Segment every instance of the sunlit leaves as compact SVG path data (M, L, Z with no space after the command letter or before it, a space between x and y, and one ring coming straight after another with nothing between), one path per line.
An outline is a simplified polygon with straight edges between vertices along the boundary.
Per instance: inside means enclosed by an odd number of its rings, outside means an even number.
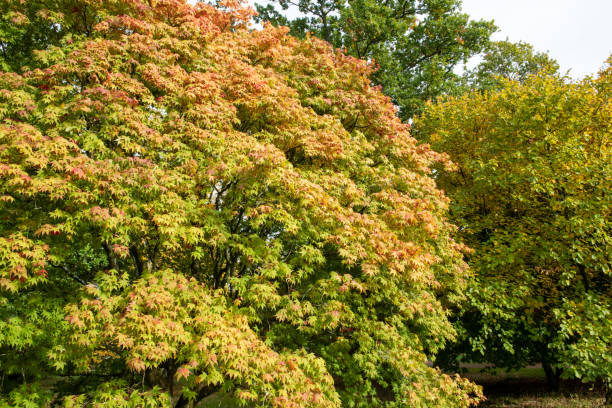
M36 370L11 377L6 386L16 391L23 376L32 383L48 381L56 400L75 407L90 402L184 406L220 392L249 406L299 407L380 404L393 398L397 407L437 401L439 406L466 406L479 398L478 390L468 382L443 375L425 364L454 333L446 311L461 298L467 272L445 217L448 201L429 175L434 164L450 167L447 157L417 143L397 117L395 106L368 79L374 68L314 38L292 39L284 28L245 29L250 11L228 1L221 7L167 0L151 2L130 1L55 3L47 10L38 2L24 2L29 15L43 14L59 29L37 53L6 56L23 69L0 73L0 217L0 265L1 315L10 337L0 338L2 369L11 354L35 362ZM40 320L35 314L48 309L54 312ZM24 306L24 297L35 300Z
M472 308L461 317L468 354L474 358L494 362L500 366L517 367L534 362L542 362L547 367L557 366L558 373L590 380L602 378L608 381L611 375L606 352L601 358L599 351L609 347L607 319L595 319L593 313L602 315L611 308L610 275L612 244L609 221L611 204L611 74L609 61L598 77L576 82L547 71L521 78L522 82L498 78L501 84L498 90L484 92L478 91L429 106L419 122L419 135L436 149L447 152L457 165L457 172L440 171L436 176L438 183L451 197L451 215L460 228L458 234L474 251L468 258L478 277L468 291Z
M454 71L457 66L474 55L484 50L495 27L492 22L470 20L469 16L461 11L461 2L454 0L395 0L391 1L357 0L346 1L342 0L263 0L256 2L259 13L258 21L287 26L291 28L291 34L304 37L309 33L325 40L347 53L374 62L378 69L371 77L400 109L399 114L406 121L421 111L425 102L438 96L456 92L459 77ZM311 97L311 102L323 112L333 106L333 99ZM290 6L295 6L289 15L284 12ZM325 79L316 79L324 84Z

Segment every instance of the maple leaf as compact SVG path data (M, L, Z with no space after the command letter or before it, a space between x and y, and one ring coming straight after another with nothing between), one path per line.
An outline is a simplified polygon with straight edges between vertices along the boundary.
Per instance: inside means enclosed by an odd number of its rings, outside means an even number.
M145 362L138 357L135 357L128 361L128 366L135 371L143 371L146 367L146 366Z
M186 378L190 376L190 371L189 367L185 366L181 366L183 367L178 368L176 372L176 375L177 379Z

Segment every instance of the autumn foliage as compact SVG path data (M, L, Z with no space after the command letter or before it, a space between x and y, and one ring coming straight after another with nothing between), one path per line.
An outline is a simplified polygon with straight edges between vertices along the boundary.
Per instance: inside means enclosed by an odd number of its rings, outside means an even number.
M467 289L469 301L464 305L458 323L462 336L454 357L494 364L499 367L518 368L541 362L550 385L558 388L560 378L576 378L586 382L600 381L607 385L608 403L612 402L612 231L610 221L612 200L612 58L596 77L573 81L550 70L523 77L524 82L497 78L500 87L487 92L477 91L429 105L419 123L419 136L437 149L448 152L458 169L450 173L441 168L436 179L452 199L451 218L459 227L458 238L474 249L468 261L476 276Z
M283 28L247 29L251 11L229 1L215 7L176 0L56 1L48 5L28 0L0 2L4 42L0 79L0 369L4 382L2 405L15 406L62 404L66 406L188 406L214 394L226 394L244 406L309 407L368 406L465 406L479 399L479 391L467 381L445 375L425 364L454 333L445 309L459 301L467 272L445 216L448 202L429 174L434 163L448 165L446 158L415 142L387 97L370 84L368 63L342 54L320 39L292 39Z

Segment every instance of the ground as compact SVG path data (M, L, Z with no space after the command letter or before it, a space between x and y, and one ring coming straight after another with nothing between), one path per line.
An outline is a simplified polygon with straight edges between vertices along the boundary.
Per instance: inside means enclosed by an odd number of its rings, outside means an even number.
M479 368L470 367L465 375L483 386L484 392L488 400L480 407L485 408L597 408L604 407L604 394L602 388L592 384L585 384L575 381L563 381L560 392L551 392L546 385L545 375L541 367L530 367L508 373L501 371L494 373L482 373Z

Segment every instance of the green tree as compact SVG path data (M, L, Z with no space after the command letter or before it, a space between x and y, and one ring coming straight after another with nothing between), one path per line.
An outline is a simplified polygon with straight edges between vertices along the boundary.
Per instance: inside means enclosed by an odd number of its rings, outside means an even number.
M456 171L437 170L437 183L452 199L451 218L459 227L458 236L475 251L467 258L476 275L468 291L469 305L460 316L458 327L462 341L446 358L494 362L498 367L515 368L541 361L551 385L557 386L561 375L580 378L586 381L603 380L610 386L612 338L610 334L610 316L612 304L611 266L612 242L610 221L612 169L611 145L612 123L612 71L610 62L598 77L575 83L557 75L544 73L526 78L523 83L501 78L500 89L486 92L476 91L429 106L418 122L418 139L430 142L434 149L447 152L457 167Z
M385 94L391 96L393 103L400 107L399 116L405 120L411 118L421 110L425 101L441 95L455 92L459 76L454 71L458 65L484 50L495 27L492 22L471 20L460 9L460 0L390 0L386 1L366 0L301 0L297 1L280 0L258 5L259 21L269 21L276 25L288 25L293 35L303 37L309 32L344 50L350 55L375 61L378 69L372 76L373 81L382 87ZM281 10L287 10L291 5L300 11L299 17L290 19L282 14Z
M375 406L398 407L464 407L480 399L477 387L463 379L446 375L426 364L454 333L446 311L461 300L468 273L446 218L448 200L431 179L431 167L447 159L415 141L397 117L395 107L367 78L372 72L367 62L345 55L317 38L297 40L283 28L247 29L252 12L228 0L216 7L173 0L58 1L2 0L0 8L17 17L10 42L3 37L3 70L0 75L0 346L1 405L15 407L55 405L112 407L190 406L218 392L244 406L302 407Z
M543 71L550 74L559 73L559 64L545 52L536 52L532 45L521 41L516 44L507 40L491 42L484 52L482 60L476 67L465 74L468 89L492 90L504 87L504 82L501 78L524 82L531 76Z

